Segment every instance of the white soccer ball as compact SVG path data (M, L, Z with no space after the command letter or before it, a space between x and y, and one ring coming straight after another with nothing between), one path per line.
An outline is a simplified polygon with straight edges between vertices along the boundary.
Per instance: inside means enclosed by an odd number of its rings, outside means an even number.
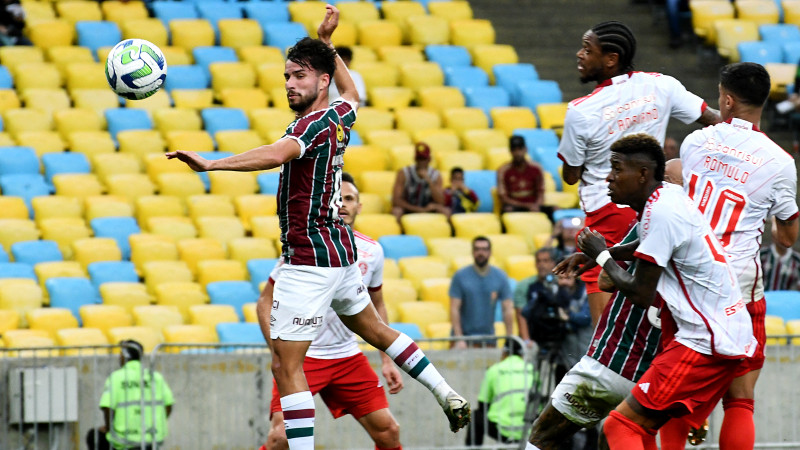
M111 88L119 95L132 100L144 99L156 93L164 84L167 76L167 62L162 52L154 43L141 39L126 39L116 44L108 55L106 63L106 77Z

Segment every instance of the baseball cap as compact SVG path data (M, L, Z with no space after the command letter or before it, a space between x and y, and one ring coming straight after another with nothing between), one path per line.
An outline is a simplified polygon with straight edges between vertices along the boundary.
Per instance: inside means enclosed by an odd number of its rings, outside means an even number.
M522 136L516 135L512 135L509 141L509 145L511 149L525 147L526 145L525 140Z
M430 152L430 148L426 143L420 142L415 145L415 160L426 159L430 159L431 157Z

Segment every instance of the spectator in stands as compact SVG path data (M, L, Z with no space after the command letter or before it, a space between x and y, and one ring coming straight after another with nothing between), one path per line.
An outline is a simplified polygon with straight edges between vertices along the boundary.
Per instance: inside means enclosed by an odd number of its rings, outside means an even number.
M531 363L525 361L522 347L518 341L508 339L503 348L501 361L491 366L487 371L481 385L478 397L479 404L467 429L466 446L483 446L484 433L503 444L521 441L525 430L524 416L528 392L537 382L538 377Z
M417 213L430 212L441 213L449 216L450 211L444 204L444 194L442 184L442 178L439 171L430 167L431 157L430 147L426 143L418 142L415 147L415 164L404 167L397 172L393 192L392 202L393 206L392 212L399 222L402 215L409 213Z
M545 246L537 250L535 254L535 264L537 271L537 275L526 278L518 282L514 290L513 299L516 319L518 324L520 337L528 344L532 344L526 320L521 314L522 310L528 302L529 298L528 292L531 286L538 281L540 276L542 277L552 273L557 261L555 248Z
M343 46L336 47L336 51L342 59L347 67L359 95L359 104L362 106L367 104L367 95L366 86L362 76L357 71L350 69L353 53L349 47ZM330 83L328 100L332 101L340 97L339 93L335 83Z
M498 194L502 207L503 212L525 211L536 212L540 211L544 197L544 176L541 167L537 164L527 160L527 148L523 136L513 135L509 142L512 160L499 168L497 172L497 182Z
M680 157L680 146L676 139L672 137L667 137L664 142L663 150L665 155L665 160L675 159Z
M458 270L452 278L449 294L451 303L450 310L454 337L460 337L482 335L495 335L494 322L497 301L501 302L506 335L512 335L514 311L510 288L507 275L500 269L489 264L491 253L491 242L484 235L473 238L472 247L474 264ZM471 346L479 347L489 345L495 345L495 340L470 341ZM457 340L453 347L459 349L467 348L467 341Z
M764 290L795 290L800 291L800 253L791 248L787 248L774 240L770 245L761 249L760 254L764 275ZM772 219L772 235L774 236L777 232L774 216Z
M670 183L678 185L683 186L682 164L680 158L668 159L665 164L664 181Z
M555 259L557 260L570 255L576 251L576 236L584 228L584 219L580 217L565 217L556 222L553 231L549 239L543 247L553 247L555 250Z
M670 38L669 43L670 48L678 48L682 46L683 42L681 22L681 13L688 10L688 0L666 0L666 7Z
M19 0L5 0L3 9L0 12L0 46L28 45L32 45L31 41L22 34L25 27L25 13L21 5Z
M444 190L444 204L450 210L452 214L458 213L473 212L478 208L479 200L476 193L464 184L464 172L462 168L458 167L451 168L450 179L450 186Z
M171 412L173 401L172 392L160 373L142 366L141 359L144 352L142 345L138 341L128 340L120 342L120 361L122 368L113 372L106 381L99 405L103 413L104 426L97 429L89 430L86 439L89 450L121 449L160 448L168 434L167 418Z

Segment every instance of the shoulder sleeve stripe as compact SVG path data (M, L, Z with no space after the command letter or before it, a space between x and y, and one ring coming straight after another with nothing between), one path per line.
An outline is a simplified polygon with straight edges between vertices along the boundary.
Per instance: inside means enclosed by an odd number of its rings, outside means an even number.
M637 251L634 251L634 256L640 259L648 261L654 264L658 265L657 261L651 256Z

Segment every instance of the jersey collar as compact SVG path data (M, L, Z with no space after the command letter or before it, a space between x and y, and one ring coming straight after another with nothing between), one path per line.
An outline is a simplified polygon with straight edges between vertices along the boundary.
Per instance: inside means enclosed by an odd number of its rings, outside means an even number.
M757 125L748 121L741 119L733 117L725 120L725 122L737 128L759 132L761 132Z
M633 72L627 72L627 73L616 76L605 80L597 84L598 88L609 86L613 84L617 84L628 80Z

